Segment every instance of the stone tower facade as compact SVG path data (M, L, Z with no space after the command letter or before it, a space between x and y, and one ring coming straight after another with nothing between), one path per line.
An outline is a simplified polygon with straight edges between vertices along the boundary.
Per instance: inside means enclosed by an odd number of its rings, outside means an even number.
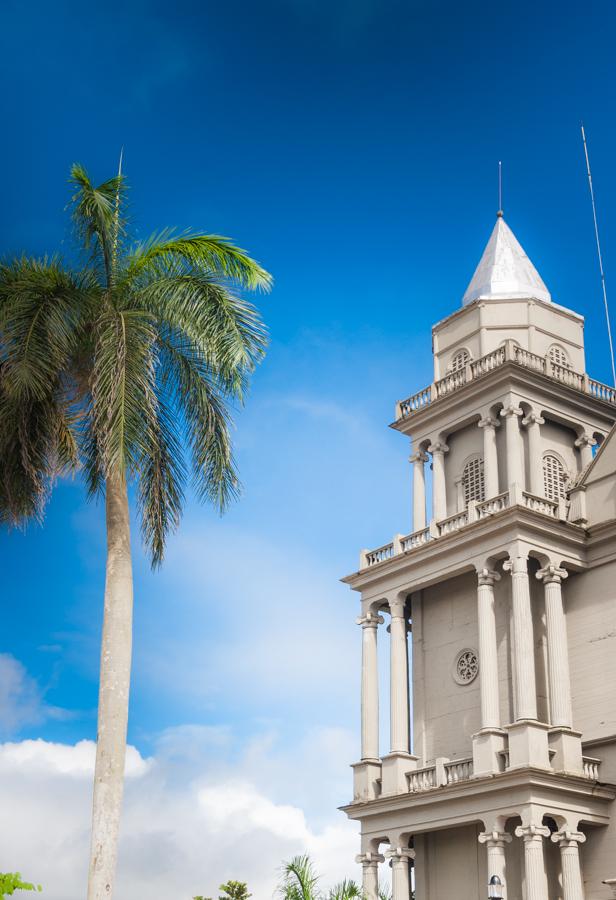
M390 859L393 900L446 900L477 900L488 896L488 881L493 878L492 895L514 900L591 900L616 896L616 538L616 390L591 379L586 371L582 316L555 303L543 281L500 214L460 308L433 328L434 382L396 407L395 429L412 440L413 530L361 555L359 571L344 580L361 595L362 670L361 685L361 760L354 764L354 795L345 812L360 823L364 891L370 900L378 898L379 867ZM389 642L389 743L379 747L378 641Z

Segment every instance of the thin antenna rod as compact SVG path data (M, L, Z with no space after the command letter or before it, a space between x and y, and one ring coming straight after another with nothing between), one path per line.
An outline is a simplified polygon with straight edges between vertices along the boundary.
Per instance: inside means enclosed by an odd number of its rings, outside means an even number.
M502 163L499 159L498 166L498 192L499 196L498 211L501 216L503 212L502 197Z
M614 385L616 388L616 369L614 355L614 351L611 328L603 263L600 242L594 192L584 126L581 123L581 131L583 143L592 208L598 258L604 303L610 351L613 380Z

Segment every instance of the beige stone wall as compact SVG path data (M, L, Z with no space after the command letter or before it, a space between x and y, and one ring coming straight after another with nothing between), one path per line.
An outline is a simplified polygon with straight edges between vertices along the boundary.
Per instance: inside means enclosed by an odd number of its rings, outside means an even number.
M470 573L427 589L413 596L413 675L414 751L426 765L438 757L463 758L471 755L471 737L480 727L479 679L475 679L470 685L458 685L453 676L454 663L459 652L466 648L478 649L476 576ZM509 632L510 580L508 576L496 585L495 604L498 650L501 712L502 724L510 722L513 716L511 693L511 653Z
M433 832L415 840L416 900L445 900L450 897L454 900L483 900L487 892L487 873L485 855L485 850L478 842L478 835L482 829L480 825L471 826Z
M581 861L586 900L607 900L613 896L609 887L602 884L603 879L616 878L616 822L613 815L610 824L606 827L581 826L587 837L587 842L581 846ZM616 739L613 743L594 748L588 748L588 754L602 759L601 778L616 783Z
M564 587L572 689L573 719L574 728L583 733L583 740L590 740L616 733L616 562L612 562L580 574L570 576ZM606 692L606 685L612 685L613 689Z
M481 431L475 423L448 436L447 441L449 450L445 458L445 470L447 505L447 512L450 516L464 508L464 504L459 508L457 495L458 491L456 483L461 477L464 466L471 456L483 455L483 437Z

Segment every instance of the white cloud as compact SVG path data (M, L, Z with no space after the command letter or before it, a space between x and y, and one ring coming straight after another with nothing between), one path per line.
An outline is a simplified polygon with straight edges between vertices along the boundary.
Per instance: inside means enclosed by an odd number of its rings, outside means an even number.
M238 738L227 730L187 726L164 732L151 759L144 759L135 748L129 748L126 787L116 900L129 900L147 896L149 900L190 900L197 892L216 897L217 885L230 878L247 881L256 899L273 896L281 862L302 851L311 853L326 886L346 876L360 877L353 860L358 846L355 827L335 808L348 797L350 786L347 763L351 737L343 731L315 729L284 751L275 735L254 735L238 754ZM0 870L20 870L28 878L43 883L46 900L75 900L83 896L88 852L91 780L95 746L87 740L70 746L35 740L0 745ZM301 803L308 790L321 812L321 821L314 820Z
M23 665L9 653L0 653L0 736L6 736L17 732L25 726L36 725L48 719L66 718L66 711L46 704L38 684L28 673Z

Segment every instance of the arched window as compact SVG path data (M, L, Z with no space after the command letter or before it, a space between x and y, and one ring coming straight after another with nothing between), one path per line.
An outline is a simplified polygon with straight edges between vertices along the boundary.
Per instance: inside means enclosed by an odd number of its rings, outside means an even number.
M547 499L554 501L565 498L566 473L563 465L559 458L552 454L548 453L543 456L543 468L544 494Z
M464 348L457 351L453 356L450 363L450 372L457 372L463 370L470 360L471 358L470 352Z
M471 500L478 501L485 500L484 465L483 458L478 456L469 460L464 467L462 476L462 480L464 495L464 501L466 506Z
M571 364L567 353L561 345L553 344L549 347L548 356L551 362L559 366L570 368Z

